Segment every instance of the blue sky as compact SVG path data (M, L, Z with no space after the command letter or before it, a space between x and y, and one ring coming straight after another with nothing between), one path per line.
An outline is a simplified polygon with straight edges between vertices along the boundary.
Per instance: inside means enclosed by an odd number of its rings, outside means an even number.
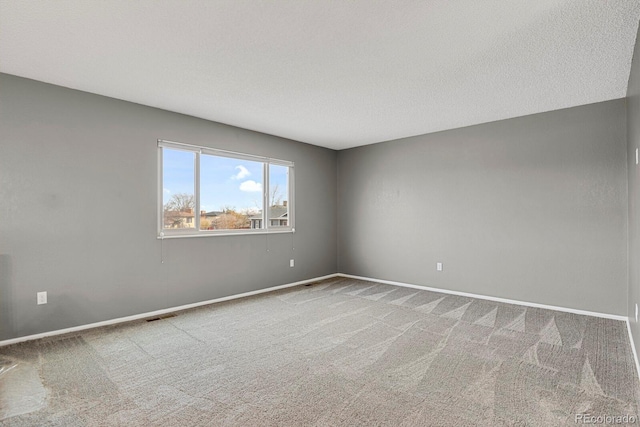
M220 210L224 207L234 208L239 211L262 209L263 163L230 158L211 156L202 154L200 167L201 209L207 211ZM163 204L167 202L173 194L182 193L194 194L194 165L195 153L187 151L169 149L165 148L163 152ZM287 200L287 178L288 168L283 166L270 165L270 179L271 189L278 185L282 200Z

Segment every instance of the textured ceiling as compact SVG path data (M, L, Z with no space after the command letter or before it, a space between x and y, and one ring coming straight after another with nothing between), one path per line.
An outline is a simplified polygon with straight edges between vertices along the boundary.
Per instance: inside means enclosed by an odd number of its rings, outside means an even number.
M340 1L253 1L68 0L52 1L0 0L0 71L336 149L350 147L617 98L625 97L640 10L639 0L580 0L386 1L364 0Z

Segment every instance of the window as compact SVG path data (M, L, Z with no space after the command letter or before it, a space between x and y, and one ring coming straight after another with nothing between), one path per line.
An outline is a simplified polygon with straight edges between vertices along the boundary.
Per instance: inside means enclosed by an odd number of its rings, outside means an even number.
M158 141L159 159L159 237L195 236L275 232L293 232L293 172L294 166L292 162L166 141Z

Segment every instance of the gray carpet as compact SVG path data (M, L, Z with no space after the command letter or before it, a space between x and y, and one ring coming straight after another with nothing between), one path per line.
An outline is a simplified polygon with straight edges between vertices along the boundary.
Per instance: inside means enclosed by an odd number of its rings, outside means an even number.
M341 278L182 312L174 316L150 322L139 321L0 348L0 426L149 426L358 426L546 426L575 425L576 414L620 416L638 414L639 385L624 322L616 321Z

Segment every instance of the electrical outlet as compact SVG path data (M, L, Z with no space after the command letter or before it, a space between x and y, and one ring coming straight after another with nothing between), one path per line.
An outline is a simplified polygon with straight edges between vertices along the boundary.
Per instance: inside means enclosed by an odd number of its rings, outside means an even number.
M47 304L47 292L45 291L41 292L37 292L37 304L39 305L43 304Z
M290 259L290 267L293 268L294 266L294 259Z
M443 264L441 262L437 262L436 266L436 270L439 271L443 271Z

